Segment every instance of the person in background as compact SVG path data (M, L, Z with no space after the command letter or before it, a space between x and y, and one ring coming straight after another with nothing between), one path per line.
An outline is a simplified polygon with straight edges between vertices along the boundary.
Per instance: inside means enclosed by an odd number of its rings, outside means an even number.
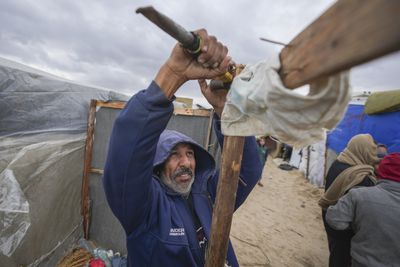
M289 162L290 160L293 149L292 146L291 146L287 144L283 144L283 157L282 155L283 161L285 161Z
M343 152L341 152L328 171L325 181L325 193L318 202L322 209L322 218L327 235L330 254L329 259L329 267L344 267L351 266L350 245L352 237L354 233L351 229L341 230L334 229L327 224L326 219L326 211L329 206L336 204L339 198L348 192L352 188L356 186L372 186L376 184L376 180L374 172L374 167L379 161L377 154L377 146L371 135L367 134L360 134L351 138Z
M127 242L128 266L169 266L173 267L204 266L212 219L213 205L215 200L219 173L216 169L215 161L209 153L189 137L178 132L165 129L173 113L174 94L186 81L198 79L202 93L215 110L215 120L214 129L221 147L224 139L220 129L220 119L226 98L226 90L212 91L204 79L212 79L226 72L232 63L225 47L214 36L209 36L205 30L200 30L195 33L201 37L203 44L200 54L196 57L189 53L178 44L174 48L169 58L161 67L154 80L147 89L139 92L130 99L115 121L110 140L103 179L103 185L109 206L125 230ZM254 137L246 137L243 151L240 177L244 183L239 183L236 195L235 210L243 203L261 176L261 165L258 159L257 145ZM229 243L226 258L226 266L239 266L231 243Z
M379 158L383 158L384 156L388 154L388 150L386 145L384 144L378 144L377 147L377 155Z
M339 230L352 229L354 232L351 242L352 267L365 266L400 266L400 233L399 229L400 223L400 153L393 153L385 156L380 163L378 169L378 181L377 185L373 187L355 188L350 190L348 194L339 199L336 205L329 207L326 214L326 221L334 229Z
M377 155L379 159L381 159L386 155L388 154L387 146L384 144L380 143L378 144L377 145ZM378 168L379 162L375 165L375 175L376 173Z
M266 139L264 136L260 136L262 137L257 138L258 150L259 157L262 167L263 169L267 160L268 154L268 150L266 146ZM264 186L262 182L261 181L262 177L261 175L259 182L258 180L258 185L262 187Z

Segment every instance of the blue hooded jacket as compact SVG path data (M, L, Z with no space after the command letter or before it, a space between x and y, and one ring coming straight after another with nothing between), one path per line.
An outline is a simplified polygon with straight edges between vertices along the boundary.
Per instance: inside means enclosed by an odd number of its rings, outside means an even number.
M172 148L177 144L182 142L189 143L193 146L196 160L195 179L191 191L194 210L203 228L205 236L209 241L212 213L212 206L216 196L218 173L215 169L215 162L210 154L190 138L178 132L165 130L167 124L173 112L173 103L167 99L156 83L152 82L148 89L141 91L131 98L119 115L115 122L110 141L103 179L104 188L108 202L113 212L123 226L127 236L128 266L169 266L174 267L203 266L205 262L197 237L193 216L183 197L163 185L156 173L157 167L163 164L168 157ZM258 158L257 147L254 137L246 137L240 177L247 185L239 184L235 206L235 210L242 204L258 180L261 175L262 168ZM227 255L227 262L229 266L239 266L231 244L229 244ZM219 130L220 126L216 123L215 128L221 147L223 142L223 137Z

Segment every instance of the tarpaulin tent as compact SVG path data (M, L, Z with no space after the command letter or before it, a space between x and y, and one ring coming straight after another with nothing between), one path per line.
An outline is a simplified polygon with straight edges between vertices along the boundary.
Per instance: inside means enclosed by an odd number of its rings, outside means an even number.
M391 90L393 91L378 92L371 94L368 98L366 103L365 104L365 113L369 115L377 114L382 113L389 112L400 111L400 90Z
M367 115L365 112L364 102L359 104L350 104L343 118L336 128L329 132L327 138L327 161L326 170L330 168L331 163L335 160L337 156L346 146L349 140L354 136L358 134L367 133L371 135L377 143L385 144L388 148L388 152L400 152L400 111L386 112L373 115Z
M77 84L44 72L4 59L0 59L0 226L0 266L53 266L69 246L82 236L82 221L80 213L80 197L85 136L90 99L95 98L105 101L112 100L126 100L128 97L109 90Z
M346 113L340 122L332 131L328 132L326 140L302 149L295 149L292 155L291 161L289 163L303 172L306 177L313 184L319 186L323 186L324 182L324 175L338 155L346 146L349 140L355 135L363 133L367 133L371 134L376 142L384 144L388 147L389 152L400 152L400 112L393 108L395 101L385 101L386 105L378 100L383 96L387 95L391 96L400 94L400 90L397 91L374 93L367 98L363 96L355 96L350 104L348 105ZM365 101L372 103L374 107L379 107L380 110L385 110L388 106L392 112L386 112L368 116L365 112ZM371 97L374 101L369 101Z
M324 139L319 142L303 148L293 148L290 160L288 164L296 168L304 174L305 178L309 180L310 183L321 188L324 184L324 172L325 162L326 140Z
M364 113L364 105L349 105L348 109L344 117L336 128L328 134L327 143L328 148L333 149L336 153L340 153L346 146L349 140L355 135L363 133L367 133L371 134L375 141L386 145L389 152L400 152L400 111L384 113L373 115L368 115Z
M0 250L0 266L14 267L19 266L56 266L57 262L72 248L76 246L84 235L83 218L81 212L82 179L85 161L89 112L92 103L102 103L95 106L95 121L90 122L94 129L93 157L89 163L90 181L90 237L103 248L126 253L124 232L110 211L105 199L100 177L107 149L108 140L114 120L124 103L130 97L109 90L78 84L26 66L0 58ZM167 128L184 132L205 147L218 158L220 153L215 135L210 134L211 130L212 110L207 110L176 109ZM121 104L118 109L114 105L118 100Z

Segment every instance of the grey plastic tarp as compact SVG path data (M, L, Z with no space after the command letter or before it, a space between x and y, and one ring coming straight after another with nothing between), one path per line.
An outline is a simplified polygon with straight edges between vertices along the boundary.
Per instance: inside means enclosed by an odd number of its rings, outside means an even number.
M82 223L80 213L80 194L82 179L83 159L89 104L91 99L108 100L128 100L127 96L108 90L76 84L43 72L0 58L0 266L54 266L56 262L82 234Z

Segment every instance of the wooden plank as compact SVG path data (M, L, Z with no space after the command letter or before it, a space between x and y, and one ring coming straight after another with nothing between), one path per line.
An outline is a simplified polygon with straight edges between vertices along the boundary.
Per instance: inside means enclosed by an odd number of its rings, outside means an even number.
M127 102L119 101L106 101L108 102L97 100L97 106L100 107L104 107L118 109L123 109L126 103Z
M91 168L90 167L90 171L89 169L90 173L91 173L102 174L100 175L104 174L104 170L103 169Z
M210 109L192 109L193 111L193 116L200 116L209 117L211 113L212 113L214 112Z
M307 160L306 175L306 179L309 180L311 179L309 179L310 169L310 164L311 150L311 146L309 146L311 145L307 146Z
M280 75L286 87L295 88L308 83L320 77L327 76L393 52L400 49L400 1L394 0L340 0L291 41L280 53L281 67Z
M176 97L175 99L175 103L176 102L182 103L184 108L188 108L192 109L193 107L193 100L192 98L180 97Z
M232 219L235 203L242 157L245 137L229 136L225 136L222 155L220 176L218 181L217 190L217 194L213 212L211 228L210 241L209 245L207 249L206 267L215 267L224 266L227 252L229 236L230 232Z
M206 116L204 117L210 116L210 114L211 110L205 109L201 109L181 108L175 108L174 110L174 114L177 115L197 116ZM106 101L108 102L97 100L97 105L98 107L102 107L118 109L123 109L126 103L127 102L119 101Z
M206 117L210 116L211 110L205 109L198 109L180 108L175 108L174 111L174 115L194 116L202 116Z
M82 180L81 197L81 214L83 218L83 222L84 238L87 239L89 238L90 213L90 207L89 184L89 172L92 159L92 152L93 142L94 128L96 108L97 101L92 99L90 103L89 115L88 119L87 130L87 136L85 145L84 160L83 176Z

